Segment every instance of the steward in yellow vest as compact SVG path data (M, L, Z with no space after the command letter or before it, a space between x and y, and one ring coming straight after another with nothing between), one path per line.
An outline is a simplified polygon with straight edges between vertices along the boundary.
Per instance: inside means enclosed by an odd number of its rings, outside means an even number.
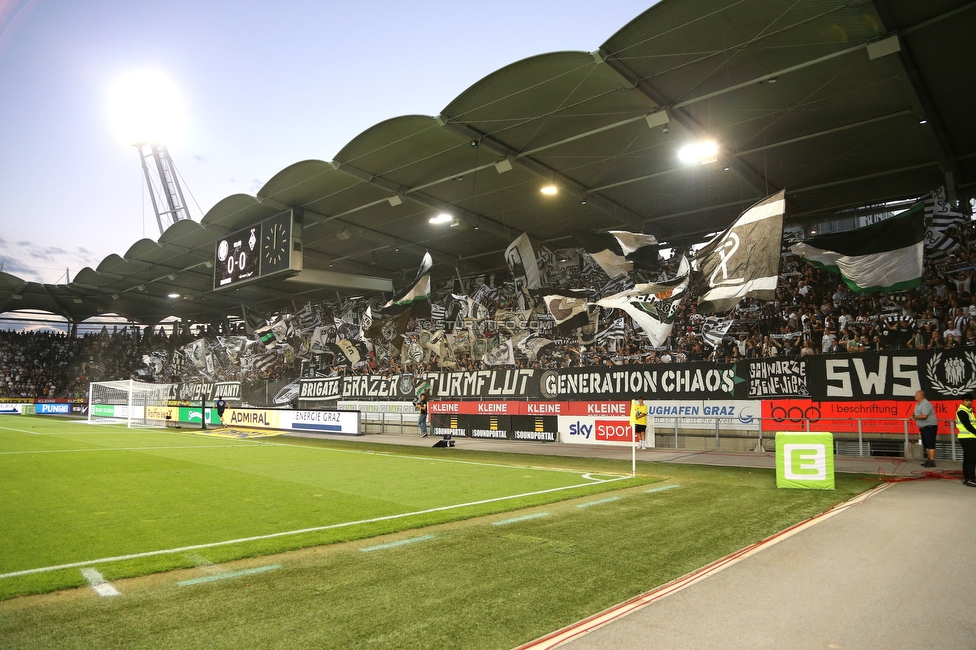
M963 473L964 477L963 484L970 487L976 487L976 414L973 410L973 399L971 395L963 398L962 403L958 408L956 414L956 424L958 441L963 450Z

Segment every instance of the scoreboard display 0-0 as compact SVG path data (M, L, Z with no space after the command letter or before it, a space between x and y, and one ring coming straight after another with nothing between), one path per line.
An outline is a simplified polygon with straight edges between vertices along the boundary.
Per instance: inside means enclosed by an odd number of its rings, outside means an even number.
M294 214L292 210L288 210L249 227L228 235L217 242L215 253L214 272L214 290L225 289L274 275L295 273L301 270L301 254L294 251L301 249L294 237Z
M217 244L215 260L214 290L234 285L260 277L260 259L261 223L242 230L221 239Z

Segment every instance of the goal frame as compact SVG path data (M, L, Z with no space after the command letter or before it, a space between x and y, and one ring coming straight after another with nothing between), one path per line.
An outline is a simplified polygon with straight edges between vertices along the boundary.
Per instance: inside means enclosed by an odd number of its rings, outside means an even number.
M139 427L163 428L168 420L168 395L173 384L151 384L130 379L106 382L93 382L89 384L88 407L88 422L92 424L104 423L125 423L128 428ZM124 400L118 398L105 401L97 394L96 387L102 387L125 394ZM124 411L116 416L117 409Z

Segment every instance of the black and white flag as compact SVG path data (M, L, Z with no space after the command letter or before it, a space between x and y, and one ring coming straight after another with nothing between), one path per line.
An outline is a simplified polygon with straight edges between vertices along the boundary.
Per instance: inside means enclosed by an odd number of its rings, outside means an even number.
M585 290L562 289L548 288L541 291L546 308L554 319L557 331L563 334L567 334L580 327L589 323L589 318L587 312L587 297L590 292Z
M612 279L626 275L635 268L651 270L659 267L658 242L654 236L645 234L622 231L600 232L588 229L573 228L568 230L575 240Z
M670 335L677 308L687 291L690 278L690 267L686 259L682 257L677 276L672 280L659 283L648 283L638 284L632 289L598 300L595 304L608 309L619 309L628 314L647 336L654 346L662 346Z
M705 343L714 349L720 344L734 322L734 319L719 319L714 316L709 316L702 324L702 338Z
M769 300L775 299L778 276L785 205L785 189L760 201L741 214L732 225L698 251L693 267L696 272L694 285L698 298L698 312L728 312L745 296Z
M961 243L953 231L958 227L968 221L968 217L964 214L954 210L946 197L944 187L940 187L924 198L924 215L927 226L924 243L924 257L935 260L943 259L955 252L961 247Z
M524 282L526 288L537 289L543 286L537 260L527 233L523 233L508 246L505 252L505 258L513 277Z

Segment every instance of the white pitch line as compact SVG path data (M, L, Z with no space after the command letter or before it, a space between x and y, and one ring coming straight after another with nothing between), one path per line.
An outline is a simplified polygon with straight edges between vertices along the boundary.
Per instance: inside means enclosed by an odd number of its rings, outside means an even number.
M110 557L17 571L0 574L0 579L73 568L161 555L180 553L202 549L236 544L342 528L358 525L401 519L413 516L445 511L567 490L591 486L595 483L580 484L476 501L433 508L407 513L403 513L367 519L256 536L147 552ZM620 481L631 477L624 476L601 481L605 483Z
M0 429L11 431L20 432L29 434L34 435L39 435L38 432L20 429L9 427L0 427Z
M104 597L120 596L121 594L112 584L106 581L100 572L92 568L87 568L80 571L86 579L91 587L99 596Z
M223 449L244 447L244 445L229 445L209 445L169 446L147 447L113 448L66 449L64 450L46 450L18 451L0 452L0 455L32 454L51 453L65 453L88 452L115 451L133 451L154 450L177 449L213 449L218 448Z

